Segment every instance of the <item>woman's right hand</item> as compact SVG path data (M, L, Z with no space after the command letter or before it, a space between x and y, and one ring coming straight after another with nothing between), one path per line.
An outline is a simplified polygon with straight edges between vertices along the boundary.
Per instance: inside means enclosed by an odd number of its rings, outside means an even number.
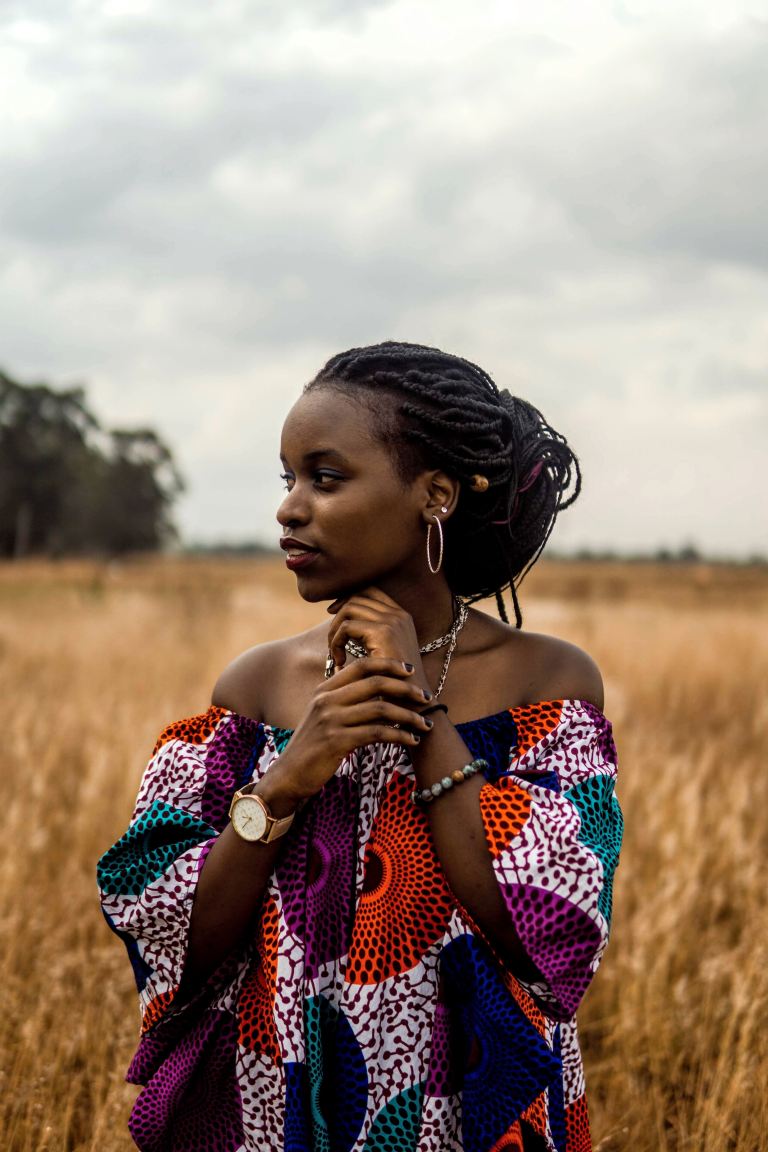
M416 709L424 707L429 698L421 687L412 680L414 668L399 660L381 657L363 657L348 664L317 688L304 716L294 731L288 745L264 778L272 777L270 792L276 786L283 795L298 803L316 794L335 773L341 761L355 748L376 742L391 742L413 748L431 727L430 719L422 717Z

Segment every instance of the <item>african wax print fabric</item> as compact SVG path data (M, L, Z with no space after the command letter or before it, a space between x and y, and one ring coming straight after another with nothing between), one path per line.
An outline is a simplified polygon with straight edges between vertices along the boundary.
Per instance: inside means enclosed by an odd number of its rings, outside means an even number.
M142 1086L128 1126L143 1152L235 1152L276 1148L299 1152L494 1152L517 1149L588 1152L590 1140L583 1074L574 1013L600 962L609 933L613 876L621 843L622 817L614 792L616 757L610 722L589 702L560 700L519 707L456 726L471 753L489 763L479 800L492 867L512 923L541 980L529 984L515 977L450 891L432 844L427 814L411 802L414 772L406 749L386 742L356 749L294 822L256 915L252 934L189 999L178 998L196 883L208 852L226 823L233 791L264 774L291 738L291 732L215 706L163 730L145 772L132 822L124 836L100 860L98 872L104 915L127 946L140 995L143 1034L126 1079Z

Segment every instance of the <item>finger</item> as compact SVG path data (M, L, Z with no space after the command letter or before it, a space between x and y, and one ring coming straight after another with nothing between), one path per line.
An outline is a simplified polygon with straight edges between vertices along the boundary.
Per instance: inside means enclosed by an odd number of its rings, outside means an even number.
M394 614L403 615L405 611L399 604L384 593L374 588L369 591L358 593L346 599L339 599L329 606L328 611L337 618L344 616L353 617L359 614L362 618L387 620Z
M334 618L329 627L328 638L328 646L332 656L337 643L337 630L345 622L351 627L346 637L360 640L366 647L371 648L372 644L366 640L365 626L385 626L392 623L393 610L402 616L404 611L390 598L374 589L384 600L374 600L363 594L352 596L348 600L333 602L342 605L335 611ZM338 662L343 665L345 657ZM370 631L366 634L370 637Z
M369 649L376 646L375 632L384 622L374 614L362 609L350 610L349 606L345 606L334 618L328 632L328 648L336 666L343 666L346 661L345 646L348 640L353 639Z
M403 611L402 606L396 601L382 590L376 586L370 586L362 590L359 595L367 598L390 608L396 608Z
M384 723L375 723L348 729L348 733L354 737L357 748L374 743L391 743L403 745L407 747L414 747L419 744L422 738L421 733L413 732L407 728L395 728Z
M329 655L337 669L342 667L346 664L347 656L345 645L349 637L347 632L346 621L342 620L339 624L335 618L334 623L329 631L328 642L328 647Z
M353 594L348 597L341 597L334 601L327 607L327 612L334 614L341 610L344 606L352 604L359 604L366 601L372 604L381 603L387 604L391 607L397 607L396 602L392 600L383 593L376 595L371 595L376 589L370 589L363 592Z
M392 677L398 680L407 680L415 670L412 664L394 658L379 656L369 656L354 661L340 671L332 680L324 683L323 688L327 691L334 691L346 684L377 676Z
M336 629L344 623L357 622L362 626L373 624L381 624L386 622L386 617L382 615L380 607L370 604L351 605L345 604L334 616L333 620L329 624L328 634L330 638Z
M333 690L333 702L343 707L351 706L378 698L382 698L415 708L423 708L432 695L429 691L414 683L409 679L402 679L384 675L376 675L340 684L341 675L335 677L336 686Z
M374 724L385 724L392 727L407 728L423 734L431 730L433 723L430 717L423 717L416 711L382 698L372 698L345 708L343 714L343 723L350 728Z
M334 618L329 625L329 632L343 620L359 620L369 622L384 622L391 617L391 611L387 611L387 606L372 600L355 598L341 605L334 614Z
M345 646L348 636L339 634L341 627L349 619L346 603L339 610L329 625L327 642L329 655L332 660L337 671L346 665L347 657Z

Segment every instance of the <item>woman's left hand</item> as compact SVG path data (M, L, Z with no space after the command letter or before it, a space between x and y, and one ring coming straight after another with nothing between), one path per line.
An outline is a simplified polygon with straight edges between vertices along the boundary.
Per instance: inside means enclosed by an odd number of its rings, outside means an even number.
M411 615L380 589L371 586L349 597L335 601L327 610L335 615L329 631L328 644L329 651L337 670L345 664L347 656L345 645L348 640L353 640L363 645L369 655L397 659L414 665L414 682L428 688L422 663L416 631Z

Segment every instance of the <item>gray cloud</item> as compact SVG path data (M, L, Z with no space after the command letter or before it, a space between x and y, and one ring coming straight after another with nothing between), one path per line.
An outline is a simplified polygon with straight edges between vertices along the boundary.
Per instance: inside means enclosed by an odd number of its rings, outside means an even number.
M480 4L475 43L452 45L444 25L463 16L458 4L438 14L419 4L260 5L231 0L206 11L168 2L131 17L117 2L94 7L0 4L9 47L4 94L14 95L0 147L0 301L6 329L0 351L6 369L61 380L86 376L109 419L155 420L175 438L194 485L183 514L189 531L203 532L219 506L223 534L248 532L237 476L253 486L254 524L271 525L267 476L249 457L253 437L276 448L279 420L301 383L337 348L393 335L438 343L478 359L511 389L527 393L579 437L594 475L605 481L569 520L574 542L613 536L654 544L659 506L671 517L665 542L695 526L703 543L717 539L710 510L734 526L725 496L713 491L700 525L695 503L673 505L658 480L647 481L629 522L609 475L648 467L648 411L667 429L656 441L660 455L682 453L681 492L711 446L708 419L740 436L743 461L757 459L766 299L766 239L762 203L766 178L765 23L737 19L716 31L617 10L615 20L587 5L593 40L557 22L535 27ZM744 549L757 548L764 534L747 524L739 528ZM609 411L622 449L600 439ZM241 412L255 410L259 433L246 434ZM482 40L483 18L497 24Z

